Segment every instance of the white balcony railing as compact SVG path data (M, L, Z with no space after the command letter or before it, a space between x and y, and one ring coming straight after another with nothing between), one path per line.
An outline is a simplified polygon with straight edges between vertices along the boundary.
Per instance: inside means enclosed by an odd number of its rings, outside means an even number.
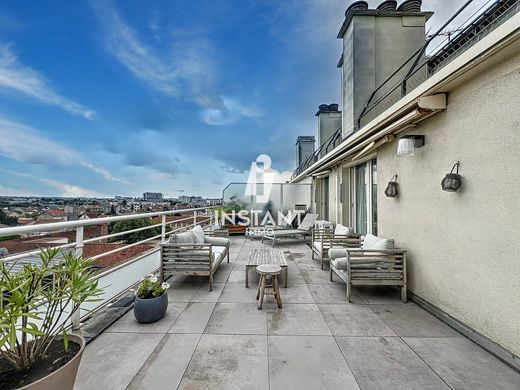
M217 206L166 211L97 218L92 219L24 226L10 227L0 229L0 237L18 235L39 235L44 238L47 233L70 231L75 231L75 241L60 245L52 245L52 247L67 250L73 250L76 255L82 256L85 244L96 243L137 232L160 228L160 234L112 249L110 245L106 245L108 250L90 257L95 260L124 251L136 246L144 244L151 245L150 249L123 261L118 264L99 271L93 277L99 280L99 285L104 290L100 301L85 304L73 320L75 327L79 326L81 318L103 307L125 293L139 282L140 278L151 272L157 271L160 263L160 251L159 244L166 241L170 234L189 229L196 225L211 226L216 222L214 211ZM127 221L154 217L161 217L161 223L115 233L102 235L94 237L84 238L84 228L91 226L100 226L122 221ZM46 247L0 257L0 261L8 262L22 267L24 263L37 261L37 257ZM183 218L167 221L167 216L183 214ZM182 224L168 230L168 226Z

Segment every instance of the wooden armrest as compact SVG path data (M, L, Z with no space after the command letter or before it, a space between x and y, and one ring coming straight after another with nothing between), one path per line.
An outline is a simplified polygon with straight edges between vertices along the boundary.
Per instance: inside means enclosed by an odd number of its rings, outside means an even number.
M163 247L178 248L189 250L196 250L211 249L212 245L212 244L205 243L199 244L200 243L195 244L185 243L165 243L160 245Z
M359 252L371 254L381 253L382 254L403 254L407 252L406 250L397 248L395 249L373 249L353 248L347 248L347 251L354 251L359 253Z

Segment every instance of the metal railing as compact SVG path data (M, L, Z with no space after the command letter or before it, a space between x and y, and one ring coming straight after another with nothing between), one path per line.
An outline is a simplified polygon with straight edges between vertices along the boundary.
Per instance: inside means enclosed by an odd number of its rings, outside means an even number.
M340 127L317 149L313 153L313 154L306 159L300 166L296 168L291 177L292 180L303 172L309 167L335 148L342 142L342 128Z
M358 129L361 128L417 87L488 34L520 11L520 0L499 0L493 1L489 0L471 15L465 18L457 28L448 30L448 26L474 1L469 0L434 33L428 36L424 45L420 48L373 91L358 119ZM425 54L428 47L436 38L445 36L428 55Z
M160 243L165 242L168 236L176 232L183 231L198 225L211 225L217 220L212 211L220 206L211 206L167 211L116 216L64 222L60 222L26 226L9 227L0 229L0 237L11 236L22 236L28 234L41 233L41 236L32 236L32 239L39 239L44 238L46 233L51 233L71 231L75 231L75 241L64 244L50 245L49 247L58 248L64 250L73 250L77 256L83 256L83 250L86 244L102 241L152 229L160 229L160 233L133 243L126 244L113 249L111 244L107 244L107 251L89 257L95 260L121 252L142 244L150 245L152 241L160 241L151 246L150 251L156 251ZM155 217L161 217L160 223L114 233L91 237L85 239L85 227L94 226L100 226L122 221L128 221L140 219L151 219ZM0 261L9 262L23 266L25 259L33 258L30 262L35 262L34 258L47 248L36 249L0 257ZM113 272L117 272L125 262L114 267L109 267L96 273L93 277L99 279ZM132 282L119 292L114 296L119 296L136 283ZM166 217L181 214L181 218L168 221ZM168 226L182 223L182 226L168 230ZM96 310L107 304L111 300L104 300L103 304L99 305ZM75 318L76 325L79 324L79 318ZM23 242L31 243L31 239ZM134 256L141 256L144 252ZM183 216L182 214L193 214Z

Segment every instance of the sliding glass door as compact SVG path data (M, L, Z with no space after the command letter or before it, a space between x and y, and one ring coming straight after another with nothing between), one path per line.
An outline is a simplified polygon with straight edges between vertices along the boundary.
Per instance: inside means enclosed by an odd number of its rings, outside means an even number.
M353 225L356 232L360 234L365 234L369 233L377 235L377 164L375 159L363 163L351 168L351 190Z

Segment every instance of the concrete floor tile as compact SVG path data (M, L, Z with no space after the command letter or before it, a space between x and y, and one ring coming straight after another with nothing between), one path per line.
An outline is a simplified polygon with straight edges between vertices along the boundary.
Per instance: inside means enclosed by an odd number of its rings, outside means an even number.
M340 390L359 389L358 385L333 337L323 336L269 336L269 354L270 390L332 390L336 389Z
M395 332L389 327L373 312L371 308L365 305L343 304L326 304L318 306L329 328L334 336L396 336Z
M184 310L172 325L168 332L171 333L203 333L207 323L212 313L216 303L201 303L189 302Z
M317 304L328 304L343 303L347 303L346 290L346 285L328 283L330 284L308 284L309 289L315 300ZM354 292L352 292L351 297L351 304L362 304L364 303L358 295Z
M316 304L285 304L282 309L268 309L268 335L324 335L329 336L331 334Z
M228 282L235 283L245 283L245 266L241 266L243 267L238 267L233 269L229 276ZM253 274L256 274L252 269L250 272L250 277L256 276Z
M340 337L336 339L357 381L362 389L403 389L440 390L449 388L432 369L427 366L414 352L411 348L398 337Z
M290 283L287 288L283 287L286 285L282 284L280 287L280 293L281 299L283 304L300 303L315 303L314 299L311 294L306 284ZM274 301L274 299L270 299L270 301Z
M446 382L455 389L480 389L484 390L491 389L511 390L520 388L520 374L509 367L471 341L465 338L405 338L404 341Z
M232 265L229 266L224 268L220 267L219 268L214 274L214 282L226 282L232 270Z
M127 388L129 390L154 390L164 388L169 388L176 389L180 382L198 343L201 335L191 334L171 334L164 337Z
M209 289L209 284L203 283L205 284L197 283L199 284L179 283L173 283L167 291L168 295L168 300L171 302L190 302L200 288L205 288Z
M139 333L158 333L165 334L172 325L177 319L188 303L178 302L169 302L165 316L159 320L153 323L148 323L144 324L138 323L134 316L133 310L131 310L122 317L104 332L111 333L130 333L134 332Z
M266 314L266 310L258 310L256 304L252 303L217 303L209 320L204 333L219 334L267 334Z
M125 389L159 343L164 336L163 334L110 333L103 333L92 343L87 346L83 355L76 380L74 390L106 389L117 390L121 390Z
M249 287L250 288L246 288L244 282L236 283L238 282L228 282L225 287L219 299L219 302L229 302L234 303L243 302L256 303L257 284L251 283Z
M225 283L219 282L214 282L213 287L213 291L209 292L209 288L200 288L196 293L191 300L191 302L217 302L224 288Z
M322 284L329 285L333 284L340 285L344 285L344 283L336 278L335 277L334 282L330 282L329 275L329 271L321 270L318 265L307 269L307 267L303 268L299 265L298 266L299 270L305 282L309 284Z
M462 337L459 333L435 317L416 305L391 305L369 305L376 314L401 337Z
M205 334L200 341L183 378L179 386L179 390L205 389L242 390L269 390L267 346L267 336L249 335L213 335Z

